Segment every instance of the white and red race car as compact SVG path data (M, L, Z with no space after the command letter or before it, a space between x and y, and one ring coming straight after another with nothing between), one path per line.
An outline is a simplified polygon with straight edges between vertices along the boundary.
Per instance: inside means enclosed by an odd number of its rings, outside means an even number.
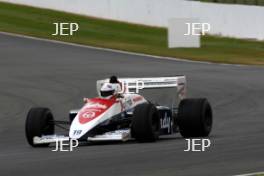
M132 139L142 142L152 142L157 140L160 135L169 135L178 132L184 137L204 137L210 135L213 120L212 109L206 98L192 99L186 99L186 76L176 76L174 77L138 78L120 78L118 82L122 88L122 91L107 98L103 97L100 92L101 88L104 84L109 82L110 79L106 79L97 81L97 89L99 96L95 98L85 99L85 103L81 109L77 110L71 110L69 121L62 121L54 120L52 113L48 108L37 107L30 109L27 116L26 123L26 137L29 144L34 147L41 146L46 146L59 140L64 141L75 139L79 141L126 141ZM170 106L158 105L151 102L137 93L131 91L139 88L142 89L156 89L175 88L175 94L170 96L176 100ZM54 134L55 125L67 130L67 135L62 135ZM62 126L69 125L69 129Z

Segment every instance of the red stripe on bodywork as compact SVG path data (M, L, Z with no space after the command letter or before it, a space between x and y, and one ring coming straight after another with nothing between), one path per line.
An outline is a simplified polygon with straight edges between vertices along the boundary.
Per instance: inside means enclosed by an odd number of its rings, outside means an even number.
M93 120L98 117L103 113L108 110L111 106L117 102L115 97L110 98L112 99L107 99L97 98L89 99L89 101L87 103L81 110L78 114L79 120L80 123L83 124L87 123Z

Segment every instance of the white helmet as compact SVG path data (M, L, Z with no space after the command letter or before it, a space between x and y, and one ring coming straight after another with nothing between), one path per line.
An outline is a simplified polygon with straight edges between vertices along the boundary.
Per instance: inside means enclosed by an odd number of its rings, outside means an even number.
M101 87L100 91L101 97L108 98L109 98L113 95L117 94L120 90L120 85L115 83L103 83L105 84Z

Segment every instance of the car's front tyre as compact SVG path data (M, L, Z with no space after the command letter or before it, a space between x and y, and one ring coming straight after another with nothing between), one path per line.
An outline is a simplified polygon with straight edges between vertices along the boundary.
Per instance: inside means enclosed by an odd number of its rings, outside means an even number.
M36 108L31 108L27 115L26 123L25 125L26 137L29 144L34 147L48 146L50 144L34 144L33 139L36 136L40 137L43 135L49 135L54 134L54 124L51 122L54 120L51 112L48 108L44 108L38 107Z
M136 139L137 141L142 142L152 142L156 141L159 137L160 123L159 113L157 109L154 104L148 103L137 105L133 113L133 116L131 129L132 137Z

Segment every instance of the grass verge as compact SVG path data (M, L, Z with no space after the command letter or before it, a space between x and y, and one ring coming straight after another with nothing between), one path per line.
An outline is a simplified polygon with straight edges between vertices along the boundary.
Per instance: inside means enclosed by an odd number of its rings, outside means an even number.
M264 65L264 42L243 40L239 39L227 38L212 36L203 36L201 40L202 44L201 48L193 48L169 49L167 46L167 30L164 28L151 27L107 20L105 20L78 15L55 11L5 3L0 3L0 31L22 34L32 36L81 44L115 49L162 56L174 57L193 60L206 61L221 63L241 64ZM55 31L55 22L75 22L79 24L80 29L72 36L51 36Z

